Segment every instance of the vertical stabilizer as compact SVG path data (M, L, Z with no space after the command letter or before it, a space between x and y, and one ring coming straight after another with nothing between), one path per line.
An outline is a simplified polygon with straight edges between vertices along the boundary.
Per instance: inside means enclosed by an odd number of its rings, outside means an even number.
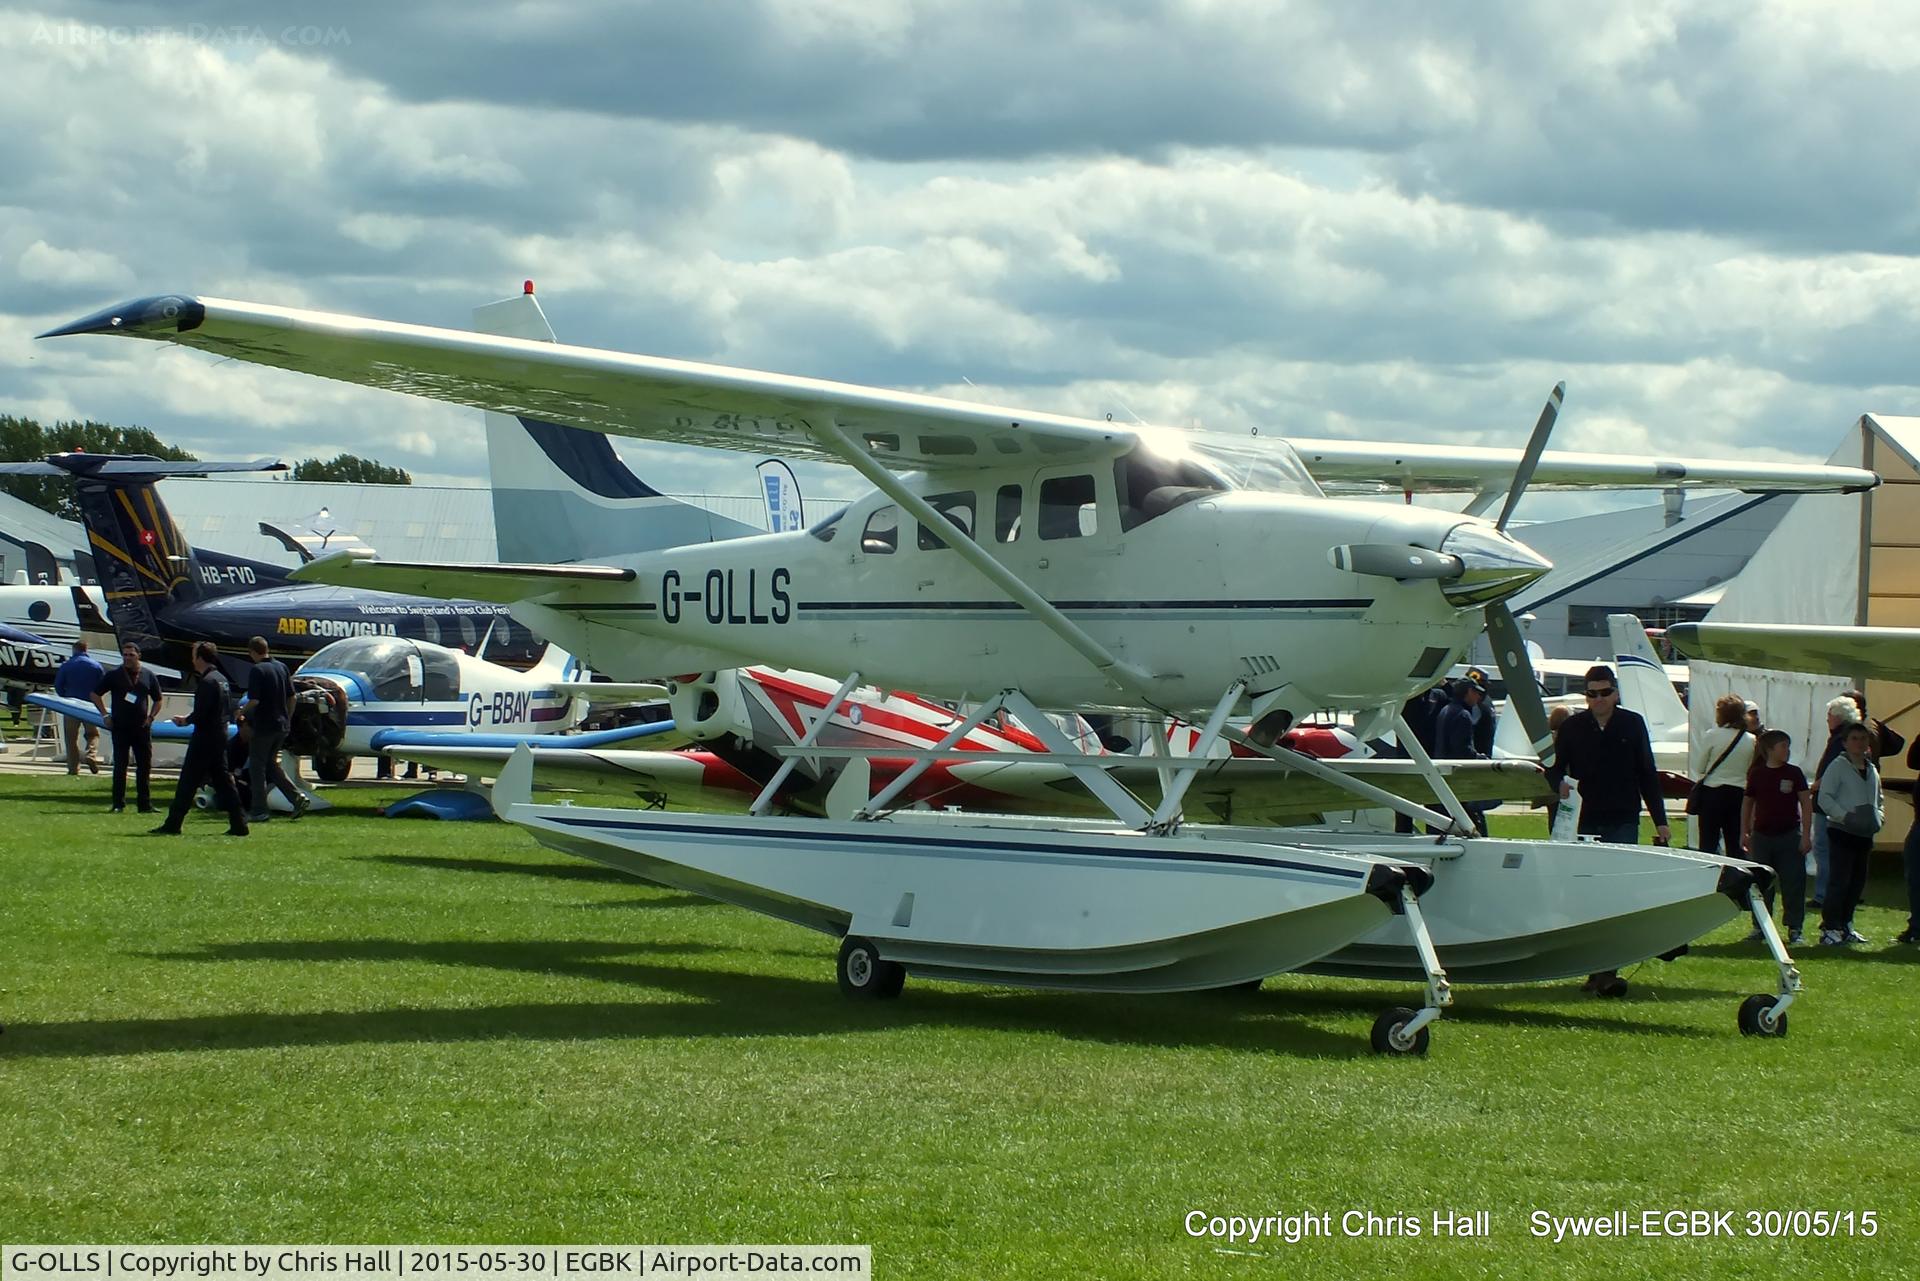
M605 435L530 418L489 412L485 414L497 547L502 561L525 563L564 563L759 534L761 530L662 495L626 467ZM478 332L550 343L556 339L528 283L522 295L475 309L475 327Z
M1651 738L1657 740L1685 739L1688 734L1688 711L1678 696L1639 618L1631 614L1610 614L1607 619L1615 657L1615 669L1620 689L1620 705L1637 712L1647 721Z

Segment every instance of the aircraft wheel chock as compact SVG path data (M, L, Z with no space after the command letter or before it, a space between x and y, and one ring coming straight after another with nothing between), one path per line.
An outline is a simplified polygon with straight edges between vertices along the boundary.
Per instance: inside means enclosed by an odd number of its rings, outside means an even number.
M903 966L883 959L873 941L857 936L849 936L842 942L837 961L837 979L842 994L852 999L867 1000L890 999L899 996L904 987L905 973Z
M1394 1007L1383 1012L1374 1022L1371 1034L1371 1046L1376 1053L1397 1056L1426 1056L1430 1040L1430 1029L1424 1026L1410 1038L1405 1035L1404 1028L1415 1017L1415 1011L1405 1007Z

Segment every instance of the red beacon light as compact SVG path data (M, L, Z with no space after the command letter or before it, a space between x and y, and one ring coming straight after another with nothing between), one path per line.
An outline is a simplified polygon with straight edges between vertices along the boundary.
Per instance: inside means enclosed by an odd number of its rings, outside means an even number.
M532 296L535 292L534 282L530 279L524 281L523 286L523 294Z

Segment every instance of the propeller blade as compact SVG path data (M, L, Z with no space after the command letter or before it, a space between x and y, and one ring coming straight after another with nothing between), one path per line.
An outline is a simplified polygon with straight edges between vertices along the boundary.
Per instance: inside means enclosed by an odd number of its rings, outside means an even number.
M1557 382L1544 407L1531 435L1499 516L1495 523L1496 529L1504 532L1511 516L1530 482L1549 438L1565 395L1565 382Z
M1338 568L1359 574L1392 578L1397 580L1458 578L1464 571L1463 562L1456 556L1405 544L1361 544L1334 546L1329 553L1329 560Z
M1554 755L1554 741L1539 686L1517 619L1505 603L1497 602L1485 608L1489 641L1507 689L1510 713L1518 715L1536 754L1544 765L1551 765Z

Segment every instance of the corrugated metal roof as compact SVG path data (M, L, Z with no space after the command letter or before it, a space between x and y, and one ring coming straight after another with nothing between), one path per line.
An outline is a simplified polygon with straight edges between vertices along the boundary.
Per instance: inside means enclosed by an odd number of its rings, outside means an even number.
M62 520L10 494L0 493L0 583L11 582L15 573L26 568L24 549L28 542L37 543L47 548L64 567L71 569L73 554L85 545L84 530L78 523Z
M483 487L302 482L249 476L234 478L170 478L160 483L160 493L189 543L277 564L296 564L298 559L276 540L258 532L260 521L306 524L318 531L336 529L356 535L382 557L406 560L489 562L497 559L491 491ZM757 495L672 495L753 526L764 526L764 504ZM324 522L316 516L324 508L329 516Z

